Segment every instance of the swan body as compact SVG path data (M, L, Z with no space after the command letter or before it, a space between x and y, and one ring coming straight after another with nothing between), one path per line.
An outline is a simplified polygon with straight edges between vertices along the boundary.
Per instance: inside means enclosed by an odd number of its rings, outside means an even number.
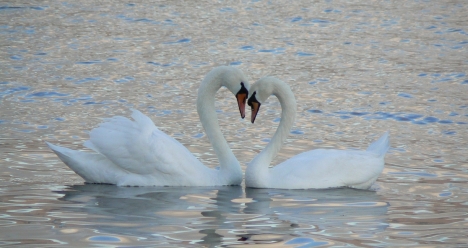
M296 103L293 93L287 84L273 77L266 77L253 84L250 90L248 102L252 109L252 115L251 119L253 124L261 104L271 95L275 95L280 102L282 110L281 121L275 134L265 149L255 157L247 167L245 178L247 187L259 188L304 189L312 188L319 189L325 188L348 187L360 189L368 189L376 180L383 170L385 162L384 157L390 146L388 131L365 150L351 150L319 149L307 151L293 157L269 169L270 163L277 154L286 138L293 124L296 112Z
M234 67L223 66L216 68L209 72L201 84L198 92L197 103L197 109L201 122L212 145L220 163L220 170L210 168L202 164L189 150L176 140L158 129L151 119L137 110L133 110L132 120L124 117L118 116L109 119L90 132L90 139L83 144L95 152L85 152L73 150L48 143L47 144L63 162L79 175L88 183L98 183L113 184L121 186L205 186L238 185L242 182L243 175L240 165L228 145L220 130L215 109L215 93L223 86L227 87L237 98L242 118L245 114L245 102L247 97L249 85L243 73Z

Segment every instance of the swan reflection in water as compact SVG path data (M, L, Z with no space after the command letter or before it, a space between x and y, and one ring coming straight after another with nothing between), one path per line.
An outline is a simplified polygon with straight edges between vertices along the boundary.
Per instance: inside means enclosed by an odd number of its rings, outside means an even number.
M235 229L234 224L226 220L225 213L239 213L242 203L234 203L233 199L242 198L244 193L241 186L189 187L117 187L112 185L87 184L71 186L65 191L56 192L64 194L59 200L75 204L76 207L67 207L68 211L84 212L90 216L85 222L80 214L75 221L96 229L101 233L105 233L117 235L128 235L140 237L145 237L147 241L164 240L168 238L172 240L214 243L221 242L222 238L215 231L219 229ZM77 223L68 221L73 224Z
M244 188L237 186L205 187L117 187L110 185L85 184L73 186L59 193L66 194L59 199L76 205L76 208L66 208L70 211L84 212L89 215L88 222L84 222L81 215L77 218L82 225L91 226L100 232L116 235L128 235L147 238L146 241L162 241L187 242L201 244L218 245L248 243L256 242L256 235L265 234L276 235L271 242L285 242L317 232L328 232L332 230L345 230L364 235L373 235L384 230L387 226L386 214L389 206L377 192L351 189L347 188L320 190L289 190Z
M253 202L247 203L243 211L245 213L250 213L266 215L277 215L276 217L287 220L294 226L299 224L304 225L312 225L319 229L327 230L331 227L340 227L345 226L351 222L370 222L382 223L382 227L387 226L384 217L387 212L389 204L382 199L375 191L359 190L348 188L305 190L260 189L250 188L245 188L246 198L251 198Z

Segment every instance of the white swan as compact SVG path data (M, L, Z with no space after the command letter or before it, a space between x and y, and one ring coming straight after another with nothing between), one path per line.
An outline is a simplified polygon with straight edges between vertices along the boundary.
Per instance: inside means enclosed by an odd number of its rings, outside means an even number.
M292 126L296 115L296 102L290 87L285 83L273 77L267 77L261 79L250 87L248 103L252 110L251 120L253 124L261 104L271 95L275 95L278 99L282 109L281 120L276 132L267 147L248 164L245 177L247 187L260 188L298 189L317 188L350 187L360 189L368 189L375 181L384 169L384 157L389 147L388 131L378 140L370 145L366 151L356 150L317 149L308 151L295 156L271 168L269 165L280 149Z
M202 124L218 158L220 165L219 170L206 167L190 152L180 143L157 128L149 117L136 110L133 110L132 117L134 121L120 116L114 117L101 124L90 132L90 139L83 144L96 152L94 153L77 151L47 143L60 159L88 183L98 183L115 184L121 186L204 186L237 185L241 184L243 176L240 164L229 147L219 127L215 109L215 94L223 86L227 87L236 96L242 119L245 115L245 106L248 92L249 84L243 73L234 67L222 66L214 69L206 75L198 90L197 109Z

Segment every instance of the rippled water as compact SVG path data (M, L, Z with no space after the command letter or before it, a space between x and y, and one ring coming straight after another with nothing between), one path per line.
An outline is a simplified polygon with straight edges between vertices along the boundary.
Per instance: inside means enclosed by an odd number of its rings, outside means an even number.
M214 246L267 244L296 247L329 246L463 246L467 244L468 214L468 41L466 16L468 5L465 1L357 1L262 1L204 2L200 1L139 3L106 1L3 1L0 6L0 245L37 246ZM136 108L149 115L160 129L178 139L208 165L214 167L217 161L202 129L194 106L198 84L213 66L230 65L239 67L254 81L265 75L275 76L290 84L298 100L298 116L291 134L276 163L302 151L317 148L364 148L384 132L390 130L392 147L386 157L385 169L371 190L334 189L330 190L260 190L241 187L193 188L122 188L106 185L83 185L83 180L62 163L45 145L46 141L81 150L88 132L105 118L117 115L129 116L130 108ZM217 95L218 115L223 131L243 166L268 142L279 121L280 108L276 100L270 97L254 125L240 119L235 101L226 89Z

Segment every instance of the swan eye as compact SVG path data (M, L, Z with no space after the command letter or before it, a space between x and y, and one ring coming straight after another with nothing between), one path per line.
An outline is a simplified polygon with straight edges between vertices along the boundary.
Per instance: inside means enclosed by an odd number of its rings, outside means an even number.
M253 110L253 104L254 102L258 103L258 100L256 98L256 92L253 92L252 96L248 99L248 104Z
M241 85L241 89L237 92L237 95L241 94L245 94L248 95L248 91L245 87L244 83L242 82L239 84Z

